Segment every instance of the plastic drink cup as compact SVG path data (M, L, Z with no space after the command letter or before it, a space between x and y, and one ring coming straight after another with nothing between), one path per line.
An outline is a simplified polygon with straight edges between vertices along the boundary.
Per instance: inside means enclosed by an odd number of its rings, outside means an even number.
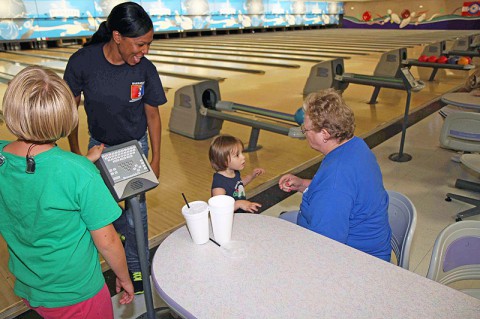
M192 239L195 244L203 244L209 241L209 221L208 216L209 208L207 203L203 201L195 201L190 203L189 202L190 209L185 204L182 208L182 213L186 221L187 227Z
M213 234L217 242L221 245L227 243L231 240L231 236L233 224L234 209L234 205L235 201L232 197L225 195L216 195L218 196L211 197L208 201L210 211L212 226Z

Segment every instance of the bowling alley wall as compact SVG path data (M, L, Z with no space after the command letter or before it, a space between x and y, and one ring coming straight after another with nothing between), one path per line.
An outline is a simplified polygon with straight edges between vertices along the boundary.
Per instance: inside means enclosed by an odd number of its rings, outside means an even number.
M232 30L321 25L338 25L343 13L343 2L295 0L137 0L136 2L143 6L152 18L155 33L177 33L193 31L214 30ZM100 23L105 20L113 7L124 1L114 0L1 0L0 9L0 42L11 41L45 40L54 39L85 37L91 36L97 29Z
M448 29L453 30L480 30L480 1L437 0L388 0L378 1L361 2L349 1L344 2L344 13L342 26L348 28L398 29L431 29L444 30Z

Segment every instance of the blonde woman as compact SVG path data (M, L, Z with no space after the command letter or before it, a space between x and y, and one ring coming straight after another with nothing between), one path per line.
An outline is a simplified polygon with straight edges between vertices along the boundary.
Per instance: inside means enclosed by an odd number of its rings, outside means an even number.
M99 251L117 276L117 291L124 290L119 302L123 304L132 302L134 295L133 286L129 276L123 247L111 223L119 217L121 210L110 194L95 166L86 158L60 149L55 143L59 139L67 136L77 126L78 116L75 100L67 84L51 70L33 66L20 71L10 83L4 95L3 108L6 127L18 138L14 142L0 141L0 233L7 243L10 256L9 267L16 278L14 291L31 308L47 319L68 318L102 319L114 317L110 295L105 283L98 257ZM92 160L98 159L101 149L95 149L95 154L89 153Z

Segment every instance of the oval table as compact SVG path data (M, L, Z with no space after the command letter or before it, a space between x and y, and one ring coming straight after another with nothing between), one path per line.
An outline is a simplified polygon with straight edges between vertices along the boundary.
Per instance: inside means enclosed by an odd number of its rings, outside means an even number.
M442 102L452 105L473 110L480 111L480 96L475 95L470 92L456 92L444 94L441 98Z
M222 248L210 241L202 245L193 244L186 227L181 227L165 239L156 252L152 264L152 279L159 294L172 309L184 318L408 318L463 319L480 317L480 300L408 271L288 222L274 217L251 214L235 214L232 239L246 249L237 257L229 257Z

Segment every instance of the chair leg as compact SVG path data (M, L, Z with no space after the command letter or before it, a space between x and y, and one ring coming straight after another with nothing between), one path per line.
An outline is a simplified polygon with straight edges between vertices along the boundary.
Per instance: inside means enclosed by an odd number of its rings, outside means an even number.
M480 215L480 207L477 206L477 207L472 208L459 213L456 216L456 221L460 221L464 219L465 218L471 217L476 215Z
M451 199L455 199L475 206L475 207L469 209L461 212L456 215L456 221L460 221L464 218L466 218L471 217L476 215L480 215L480 200L475 199L456 194L448 193L447 192L445 201L451 201Z
M449 193L447 193L446 196L446 200L449 201L452 199L455 199L472 205L479 206L480 206L480 200L474 199L475 198L466 197L461 195Z
M457 179L455 185L456 188L470 190L476 192L480 192L480 183L477 183L465 180L459 179Z

